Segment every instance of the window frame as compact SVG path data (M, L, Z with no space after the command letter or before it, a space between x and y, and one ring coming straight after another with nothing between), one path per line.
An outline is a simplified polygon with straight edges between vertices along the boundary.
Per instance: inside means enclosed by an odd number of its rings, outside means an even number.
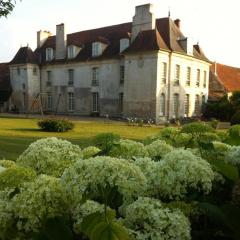
M174 86L179 86L180 84L180 80L181 70L181 66L178 64L175 65L174 74Z
M71 112L75 111L75 99L74 92L68 92L68 111Z
M100 99L99 96L99 92L92 92L92 112L95 113L99 113L100 107L100 103L99 105L100 101L99 103Z

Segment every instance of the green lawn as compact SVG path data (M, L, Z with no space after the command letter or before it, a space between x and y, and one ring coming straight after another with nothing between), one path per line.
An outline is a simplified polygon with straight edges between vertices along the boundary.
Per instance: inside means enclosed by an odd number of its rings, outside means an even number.
M107 132L111 132L119 134L123 138L133 139L136 140L140 140L157 133L160 131L160 127L153 126L149 127L127 126L126 123L119 122L113 121L74 121L75 125L74 130L66 133L49 133L43 132L38 129L37 123L37 119L4 118L3 118L0 118L0 159L16 159L18 155L22 153L30 143L39 138L54 136L68 140L83 147L88 146L92 144L92 140L94 136L100 133Z

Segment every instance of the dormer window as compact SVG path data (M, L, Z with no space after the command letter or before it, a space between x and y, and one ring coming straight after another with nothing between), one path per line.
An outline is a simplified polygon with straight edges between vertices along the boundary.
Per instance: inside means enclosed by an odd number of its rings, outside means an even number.
M76 55L75 54L76 50L75 52L75 46L71 45L72 46L68 46L68 59L72 59L75 58Z
M99 42L96 42L92 43L92 56L94 57L102 55L101 54L101 43Z
M128 38L124 38L120 40L120 53L121 53L126 49L128 48L130 44L130 40Z
M98 41L93 43L92 44L92 57L96 57L102 55L102 54L108 45L107 43Z
M46 51L46 61L52 61L54 57L53 49L51 48L47 48Z

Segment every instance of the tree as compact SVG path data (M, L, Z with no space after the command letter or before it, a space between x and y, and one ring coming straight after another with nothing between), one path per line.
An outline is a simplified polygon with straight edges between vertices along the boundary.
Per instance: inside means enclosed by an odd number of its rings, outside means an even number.
M16 4L16 0L0 0L0 18L3 17L7 17L13 10Z

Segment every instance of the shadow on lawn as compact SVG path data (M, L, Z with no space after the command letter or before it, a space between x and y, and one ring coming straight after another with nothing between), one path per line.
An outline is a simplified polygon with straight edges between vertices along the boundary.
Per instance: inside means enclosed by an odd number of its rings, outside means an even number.
M22 132L20 131L33 132L41 132L41 129L31 128L12 128L7 130L15 131L19 131Z

